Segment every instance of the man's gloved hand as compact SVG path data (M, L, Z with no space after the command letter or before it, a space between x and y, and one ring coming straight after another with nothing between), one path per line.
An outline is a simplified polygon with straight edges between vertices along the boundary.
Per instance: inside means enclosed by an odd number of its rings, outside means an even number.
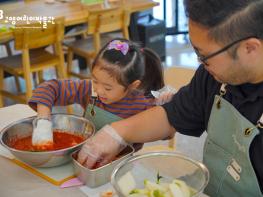
M128 145L118 133L110 125L106 125L101 129L97 132L97 134L88 140L82 147L78 155L78 162L82 164L84 166L91 169L94 168L102 166L110 162Z
M44 150L48 149L53 146L53 137L52 124L50 120L41 118L36 118L33 122L33 126L32 143L33 145L38 147L40 149Z
M177 92L176 89L169 85L167 85L165 86L159 90L157 91L151 91L151 94L156 98L155 101L156 105L162 105L171 101L173 96Z

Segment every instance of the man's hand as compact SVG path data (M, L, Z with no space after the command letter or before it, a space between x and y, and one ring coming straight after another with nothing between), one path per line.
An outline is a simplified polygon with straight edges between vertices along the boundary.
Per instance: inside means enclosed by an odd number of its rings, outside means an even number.
M78 162L82 164L84 166L91 169L95 167L103 166L104 165L112 161L127 145L127 144L122 138L110 125L106 125L99 131L98 131L96 135L88 140L82 147L78 155Z

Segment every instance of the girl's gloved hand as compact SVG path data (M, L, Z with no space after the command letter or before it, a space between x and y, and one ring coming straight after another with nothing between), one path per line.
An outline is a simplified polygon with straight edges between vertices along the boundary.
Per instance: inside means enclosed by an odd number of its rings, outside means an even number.
M115 157L128 145L120 135L109 125L105 125L104 127L97 132L95 136L89 139L82 147L78 155L78 162L82 164L84 166L91 169L99 167L104 165L114 160Z
M51 121L47 119L37 118L33 121L33 126L32 143L33 145L38 147L40 149L45 150L53 146L53 136L52 125Z
M155 100L155 104L158 105L162 105L171 101L174 94L177 92L176 89L169 85L167 85L165 86L159 90L157 91L151 91L151 94L156 98Z

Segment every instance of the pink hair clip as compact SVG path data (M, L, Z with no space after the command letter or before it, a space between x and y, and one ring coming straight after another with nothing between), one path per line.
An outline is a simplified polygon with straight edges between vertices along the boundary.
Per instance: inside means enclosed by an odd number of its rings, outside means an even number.
M126 55L128 53L129 49L129 44L125 42L123 42L119 40L113 40L113 41L109 43L107 50L108 48L108 50L113 49L121 51L123 55Z

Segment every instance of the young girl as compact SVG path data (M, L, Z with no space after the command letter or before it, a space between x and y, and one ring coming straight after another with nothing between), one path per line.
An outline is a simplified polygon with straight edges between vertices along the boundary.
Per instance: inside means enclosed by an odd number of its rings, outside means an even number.
M102 48L93 62L91 74L92 80L50 80L39 85L35 90L29 104L32 108L38 112L38 119L36 129L34 129L32 141L34 145L52 144L53 136L52 137L50 117L52 106L57 105L67 105L75 103L79 103L86 111L86 117L92 120L98 131L104 125L122 118L126 118L152 107L155 105L154 99L149 92L152 90L158 90L164 86L163 73L162 65L160 59L152 50L145 48L141 48L134 43L124 39L114 39L108 43ZM92 96L93 89L96 94L96 98Z

